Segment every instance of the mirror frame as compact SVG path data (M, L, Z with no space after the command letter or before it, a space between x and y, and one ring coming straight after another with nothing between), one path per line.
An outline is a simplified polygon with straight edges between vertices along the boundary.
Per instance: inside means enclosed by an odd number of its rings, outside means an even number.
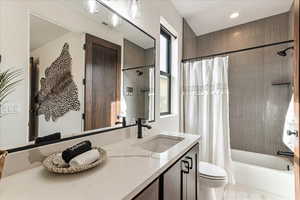
M82 138L99 134L103 133L117 130L131 127L136 126L137 126L136 122L135 124L130 125L123 127L124 126L121 127L103 128L103 130L99 130L99 129L94 131L92 130L85 134L73 136L47 142L45 142L38 144L31 144L14 148L8 149L6 150L9 154L34 148L51 144L63 142L75 139ZM115 14L123 20L130 24L143 33L152 39L153 39L154 43L155 52L154 53L154 94L156 93L156 39L148 33L132 22L104 3L100 0L96 0L99 4ZM154 95L154 118L153 120L149 121L149 123L154 123L156 118L156 95Z

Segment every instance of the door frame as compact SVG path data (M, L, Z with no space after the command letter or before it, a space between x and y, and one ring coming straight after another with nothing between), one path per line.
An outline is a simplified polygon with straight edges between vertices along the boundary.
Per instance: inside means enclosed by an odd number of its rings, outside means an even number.
M36 97L38 90L38 85L37 85L39 81L38 78L39 74L38 73L38 69L37 65L39 64L37 59L36 61L34 58L35 57L30 57L30 64L29 73L30 81L29 86L30 84L29 97L29 113L28 132L28 139L30 142L35 140L38 136L38 116L35 109L36 101Z
M87 75L93 74L91 73L92 67L92 53L87 52L91 52L93 43L96 43L104 47L112 49L116 51L117 53L117 80L116 86L117 84L116 93L116 100L117 98L116 107L116 113L120 113L121 97L121 90L120 92L121 86L121 46L119 45L97 37L87 33L85 35L85 42L84 46L85 54L85 60L84 81L84 106L83 121L84 131L86 131L86 114L88 109L86 105L90 103L90 104L93 102L87 101L87 97L92 95L92 88L87 88L87 83L88 81L92 81L92 77ZM89 98L90 100L93 98ZM90 131L92 130L87 130Z

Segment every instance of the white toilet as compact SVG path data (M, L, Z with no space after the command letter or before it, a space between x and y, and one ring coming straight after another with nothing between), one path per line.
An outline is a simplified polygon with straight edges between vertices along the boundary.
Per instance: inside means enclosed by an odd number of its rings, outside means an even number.
M228 182L227 174L225 170L222 168L212 164L200 161L199 164L198 180L199 190L199 199L208 200L217 200L217 196L223 196L223 194L219 195L216 194L216 190L217 188L224 189L221 187L224 187Z

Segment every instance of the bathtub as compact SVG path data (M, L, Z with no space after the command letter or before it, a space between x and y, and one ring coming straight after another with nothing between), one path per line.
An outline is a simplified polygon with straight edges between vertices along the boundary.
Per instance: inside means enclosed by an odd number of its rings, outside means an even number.
M293 167L291 161L288 159L281 157L250 152L237 150L233 149L232 152L233 167L236 183L247 186L274 194L290 200L294 200L294 180Z

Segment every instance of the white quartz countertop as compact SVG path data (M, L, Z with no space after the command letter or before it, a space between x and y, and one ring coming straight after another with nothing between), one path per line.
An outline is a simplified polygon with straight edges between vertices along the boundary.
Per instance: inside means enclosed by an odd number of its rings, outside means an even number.
M121 142L102 147L108 152L108 160L102 165L91 170L82 173L71 175L59 175L50 173L42 166L28 170L22 172L2 179L0 183L0 200L60 200L64 199L75 200L124 200L131 199L135 196L160 175L177 160L199 141L199 136L189 134L166 132L162 132L159 134L183 137L184 140L162 153L155 153L139 148L136 144L150 139L157 134L151 134L151 135L139 140L135 138L125 140Z

